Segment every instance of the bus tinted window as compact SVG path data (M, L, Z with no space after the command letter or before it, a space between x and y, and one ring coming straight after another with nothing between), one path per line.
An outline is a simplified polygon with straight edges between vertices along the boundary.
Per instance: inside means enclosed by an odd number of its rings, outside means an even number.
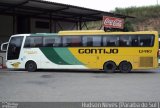
M138 36L135 35L134 37L134 35L129 37L131 37L131 46L135 47L138 46L139 42L138 40Z
M139 36L139 46L146 47L153 46L154 38L154 36L148 35L141 35L143 36Z
M144 47L149 47L153 46L154 42L154 36L152 35L145 35L141 34L143 35L112 35L104 36L106 35L98 36L67 36L57 37L53 36L53 37L46 36L42 38L43 37L28 37L26 38L24 47L59 47L82 47L80 46L87 47L102 47L100 46L107 47L139 47L137 46Z
M108 46L106 47L111 46L118 46L119 44L119 37L117 36L104 36L103 39L103 46Z
M9 60L18 59L20 54L21 47L23 39L23 36L18 36L16 37L12 37L9 44L7 56L7 60Z
M96 46L94 47L98 46L101 46L101 39L102 41L101 36L83 36L83 40L82 38L83 42L83 46Z
M81 37L77 36L76 37L72 36L67 36L62 38L64 48L65 47L72 47L81 46Z
M93 39L93 46L101 46L101 39L102 41L101 36L94 36Z
M125 47L130 46L131 42L130 41L130 36L119 36L119 46Z
M25 43L24 47L42 47L43 46L42 37L27 37Z
M83 46L92 46L93 44L93 37L89 36L85 36L82 38L83 42Z
M43 38L44 42L43 40L44 44L44 46L47 47L56 47L61 45L61 38L59 37L45 37Z

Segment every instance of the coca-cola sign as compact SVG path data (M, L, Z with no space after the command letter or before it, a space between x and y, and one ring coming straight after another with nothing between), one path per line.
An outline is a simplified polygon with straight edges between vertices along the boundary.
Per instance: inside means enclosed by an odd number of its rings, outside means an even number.
M104 27L109 28L116 28L123 29L124 27L124 19L120 18L113 17L105 16L103 18L103 23Z

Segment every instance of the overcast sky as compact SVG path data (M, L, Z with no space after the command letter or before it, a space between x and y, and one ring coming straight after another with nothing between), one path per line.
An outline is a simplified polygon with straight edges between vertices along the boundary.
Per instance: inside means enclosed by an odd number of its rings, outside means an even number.
M127 7L136 6L138 6L136 7L141 6L156 5L158 0L45 0L47 1L51 1L60 3L74 5L82 7L84 7L93 9L105 11L109 11L113 10L117 7L123 8ZM159 4L160 4L160 0L159 0Z

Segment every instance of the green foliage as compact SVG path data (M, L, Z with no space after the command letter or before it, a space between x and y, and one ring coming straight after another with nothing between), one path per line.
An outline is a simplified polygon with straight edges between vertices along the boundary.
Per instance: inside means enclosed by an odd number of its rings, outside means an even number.
M124 31L134 31L134 30L133 26L129 20L126 20L125 23L124 27Z
M160 5L154 5L156 6L151 6L137 7L122 8L116 8L114 12L113 10L112 12L121 14L125 15L136 16L134 17L142 19L151 18L158 18L160 15Z
M160 5L154 5L156 6L151 6L137 7L121 8L117 8L113 11L112 12L114 13L126 15L130 16L134 16L136 18L133 18L127 19L125 26L127 30L132 31L135 25L139 23L143 23L144 21L144 24L146 20L146 23L149 19L153 19L160 18ZM157 28L158 31L160 31L160 28ZM154 26L153 28L155 28Z

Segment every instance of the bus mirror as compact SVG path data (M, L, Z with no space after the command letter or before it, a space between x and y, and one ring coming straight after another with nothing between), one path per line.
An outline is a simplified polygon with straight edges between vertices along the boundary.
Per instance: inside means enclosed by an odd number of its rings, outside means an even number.
M6 43L2 43L1 46L1 51L7 51L8 42L4 42Z

